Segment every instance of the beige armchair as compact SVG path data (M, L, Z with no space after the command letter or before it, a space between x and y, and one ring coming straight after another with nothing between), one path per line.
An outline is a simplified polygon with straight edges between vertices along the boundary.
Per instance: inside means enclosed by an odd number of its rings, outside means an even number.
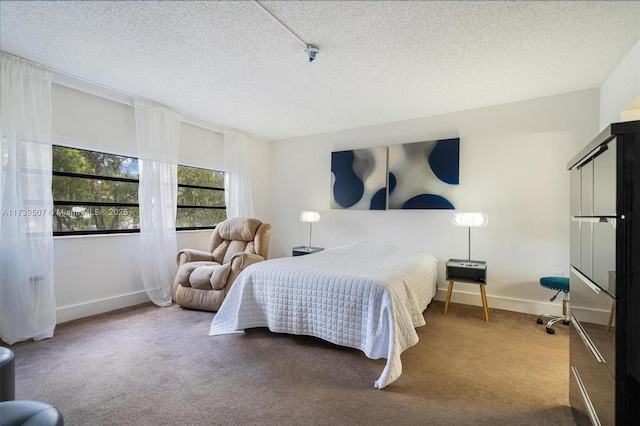
M177 257L179 268L173 284L173 297L175 302L185 308L209 311L217 311L222 303L236 278L244 268L250 265L267 259L269 247L271 225L252 218L233 218L225 221L216 226L209 243L209 251L205 251L190 249L184 249L178 252Z

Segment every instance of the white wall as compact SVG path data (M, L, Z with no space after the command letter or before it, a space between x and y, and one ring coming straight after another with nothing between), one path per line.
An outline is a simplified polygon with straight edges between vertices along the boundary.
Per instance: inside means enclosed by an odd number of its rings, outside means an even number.
M54 280L58 323L148 301L141 279L139 267L139 234L54 237ZM53 126L52 130L54 143L118 154L137 156L135 133L135 117L133 107L54 83L52 90ZM179 163L193 166L224 170L224 139L222 134L183 122L181 125ZM255 205L256 212L264 216L267 210L268 178L268 144L257 141L251 145L250 156L253 186L257 194ZM180 231L178 235L178 249L187 247L206 249L212 231Z
M601 87L600 92L600 131L612 123L621 121L621 111L631 103L632 101L640 96L640 39L613 71Z
M135 113L133 106L107 99L58 84L52 84L52 135L54 143L124 155L137 156ZM224 139L223 134L182 122L180 128L179 164L222 170L224 169Z
M139 234L115 234L110 235L54 237L54 281L57 312L57 323L63 322L142 303L149 301L142 282L139 264ZM212 231L183 231L177 233L178 250L182 248L206 248Z
M354 241L380 242L408 247L433 254L439 261L438 298L443 300L445 263L448 258L465 258L467 254L467 228L455 228L451 223L452 211L422 210L353 211L329 209L331 176L330 157L332 151L370 147L455 137L460 137L460 181L458 210L485 211L489 214L489 227L472 229L472 257L488 261L488 278L487 293L490 307L533 313L560 311L559 301L549 307L550 292L539 287L538 278L559 272L568 277L569 253L569 176L565 164L598 132L599 112L598 89L439 116L280 141L271 143L271 186L272 256L289 256L293 246L308 244L308 225L298 222L299 210L319 210L322 219L313 226L313 245L332 247ZM478 285L456 284L452 301L480 305Z

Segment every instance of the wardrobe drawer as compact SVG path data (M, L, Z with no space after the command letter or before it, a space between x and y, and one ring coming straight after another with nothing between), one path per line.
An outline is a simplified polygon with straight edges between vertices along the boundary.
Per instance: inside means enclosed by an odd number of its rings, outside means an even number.
M571 368L570 381L570 395L571 405L574 410L574 416L577 424L591 424L594 418L598 418L596 424L615 426L615 388L616 382L604 363L597 360L590 349L585 343L572 321L570 335Z
M570 278L570 295L571 299L570 306L572 321L576 321L579 329L584 332L594 349L602 358L602 362L614 378L616 373L615 364L615 349L616 345L615 334L615 317L616 300L610 295L582 274L572 268Z

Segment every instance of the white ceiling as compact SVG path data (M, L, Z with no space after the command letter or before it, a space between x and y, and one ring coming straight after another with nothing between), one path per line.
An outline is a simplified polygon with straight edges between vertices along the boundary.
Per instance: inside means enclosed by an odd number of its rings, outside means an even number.
M215 124L237 128L269 140L287 138L422 117L598 87L640 38L640 2L478 1L265 1L261 3L305 41L320 46L316 61L308 63L303 45L252 1L14 1L0 1L0 48L70 75L132 95L151 99Z

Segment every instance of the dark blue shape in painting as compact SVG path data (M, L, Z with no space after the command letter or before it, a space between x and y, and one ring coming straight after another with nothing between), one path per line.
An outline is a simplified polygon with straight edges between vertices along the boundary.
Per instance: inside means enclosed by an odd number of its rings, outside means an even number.
M395 190L397 183L397 179L393 173L389 172L388 181L389 190L389 194L390 194Z
M456 208L448 200L443 197L437 195L431 194L421 194L411 198L405 202L402 208L405 209L450 209L452 210Z
M386 188L382 188L376 192L372 197L370 205L370 210L385 210L386 208Z
M449 184L459 184L459 138L454 138L452 139L438 140L429 157L429 163L435 175L441 180Z
M364 193L364 185L361 179L355 173L353 169L354 155L353 150L348 151L332 152L331 171L335 178L333 193L334 200L342 207L347 208L356 204L362 197Z

